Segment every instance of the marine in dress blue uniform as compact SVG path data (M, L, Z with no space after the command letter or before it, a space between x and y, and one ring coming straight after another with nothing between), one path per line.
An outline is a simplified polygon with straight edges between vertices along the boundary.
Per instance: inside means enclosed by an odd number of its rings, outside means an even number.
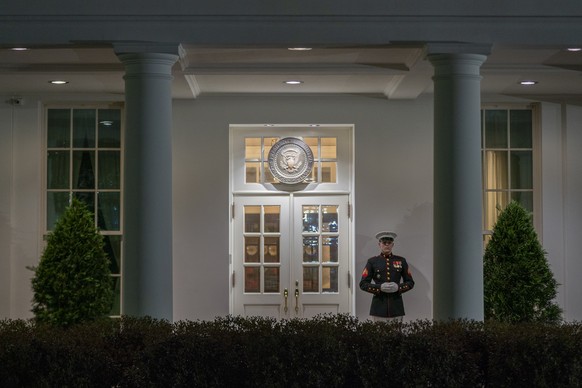
M363 291L373 294L370 310L370 315L375 317L390 318L404 316L405 312L402 294L411 290L414 286L414 281L405 258L392 254L392 246L397 233L391 232L380 232L375 235L382 251L380 255L368 259L361 278L360 287Z

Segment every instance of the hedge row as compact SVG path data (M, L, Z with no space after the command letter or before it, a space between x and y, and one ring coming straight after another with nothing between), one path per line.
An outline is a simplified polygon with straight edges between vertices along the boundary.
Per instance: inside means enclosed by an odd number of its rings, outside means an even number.
M173 323L145 318L130 318L79 325L66 329L36 325L32 321L14 320L0 321L0 387L310 387L365 387L388 386L427 387L582 387L582 325L577 323L551 326L543 325L507 325L465 321L438 322L418 321L406 324L389 324L360 321L345 314L304 320L278 321L266 318L225 317L209 321L184 321Z

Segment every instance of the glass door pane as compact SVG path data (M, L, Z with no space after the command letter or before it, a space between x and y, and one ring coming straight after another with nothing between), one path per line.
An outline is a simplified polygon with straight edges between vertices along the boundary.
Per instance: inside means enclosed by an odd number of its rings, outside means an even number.
M336 267L338 264L338 255L337 246L339 239L339 220L339 205L313 205L302 205L302 211L303 229L302 234L303 244L302 248L303 270L303 278L304 292L310 292L321 293L324 289L329 293L332 289L329 284L337 284L337 280L338 272ZM325 287L319 280L324 278L319 274L326 274L327 285ZM336 288L333 292L337 292Z
M298 316L305 317L310 317L320 313L337 313L349 311L349 298L350 292L348 286L349 252L348 245L350 229L348 214L348 196L331 196L295 197L293 202L295 218L299 220L294 227L295 232L294 243L297 248L293 250L292 265L292 280L296 280L299 285L299 309Z
M248 316L256 315L283 318L286 313L284 309L285 303L284 290L289 288L289 254L281 247L288 246L289 232L289 223L288 198L250 197L235 198L233 262L233 313Z

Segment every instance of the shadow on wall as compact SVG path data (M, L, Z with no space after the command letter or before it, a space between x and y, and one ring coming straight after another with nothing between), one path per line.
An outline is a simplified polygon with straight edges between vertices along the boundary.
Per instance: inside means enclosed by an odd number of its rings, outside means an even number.
M40 258L37 241L38 237L37 232L34 228L24 229L11 224L9 218L0 213L0 305L4 302L5 306L0 306L0 318L23 319L33 318L32 309L33 292L31 283L34 273L29 267L38 265Z
M11 283L10 278L10 258L11 260L10 251L10 242L11 234L9 220L4 213L0 213L0 297L0 319L10 317L10 302L9 304L10 286Z
M393 250L395 254L406 258L415 282L415 288L403 295L406 314L405 321L420 319L432 319L432 288L433 266L433 235L432 231L433 207L429 202L414 207L399 223L392 228L398 236ZM380 252L377 243L373 236L356 235L356 246L363 247L360 253L356 253L356 274L354 278L356 291L356 314L359 319L367 319L369 315L369 309L372 295L358 289L362 271L368 258L375 256Z

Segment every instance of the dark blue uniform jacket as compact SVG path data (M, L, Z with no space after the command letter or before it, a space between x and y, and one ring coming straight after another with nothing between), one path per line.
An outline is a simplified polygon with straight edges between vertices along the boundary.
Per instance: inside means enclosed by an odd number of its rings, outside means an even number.
M396 317L405 315L402 293L406 292L412 289L415 284L409 269L406 259L392 254L386 257L382 254L369 259L362 273L360 284L362 290L373 294L373 296L369 315L381 317ZM394 293L385 293L381 291L380 286L383 282L396 282L399 286L399 290Z

